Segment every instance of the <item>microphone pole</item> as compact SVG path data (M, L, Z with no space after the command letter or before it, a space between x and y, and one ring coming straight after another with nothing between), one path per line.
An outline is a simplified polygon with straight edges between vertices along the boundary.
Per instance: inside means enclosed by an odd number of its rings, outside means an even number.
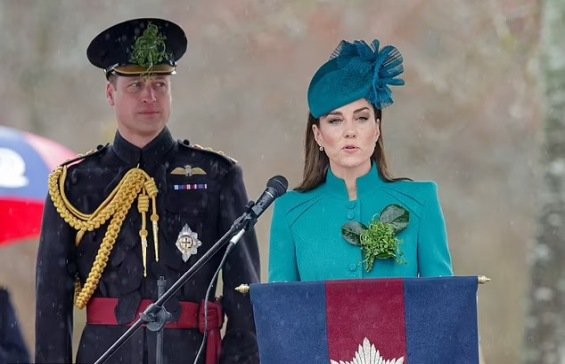
M244 233L255 224L260 215L267 209L274 200L284 194L288 187L288 182L285 177L278 175L269 179L267 183L267 187L260 197L258 198L256 203L252 203L248 206L247 210L236 222L241 219L242 226L235 228L240 230L234 235L230 241L231 245L235 245Z
M162 306L196 273L229 241L231 247L235 246L243 234L256 223L257 219L275 199L285 193L288 185L286 178L282 176L276 176L269 179L266 189L258 199L256 204L252 200L247 204L245 212L235 221L224 235L203 255L170 287L152 304L148 306L140 316L98 359L94 364L102 364L138 330L143 325L148 323L147 328L153 331L162 330L167 322L169 314Z

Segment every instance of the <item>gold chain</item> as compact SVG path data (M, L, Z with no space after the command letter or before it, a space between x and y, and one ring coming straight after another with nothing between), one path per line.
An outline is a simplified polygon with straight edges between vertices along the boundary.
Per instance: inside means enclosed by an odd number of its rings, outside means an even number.
M85 214L74 207L67 198L64 188L67 171L67 166L58 167L50 176L48 186L50 196L57 211L67 224L77 230L76 245L80 243L81 238L86 231L92 231L98 228L111 218L110 222L85 283L82 288L77 284L75 295L75 305L81 309L85 307L98 285L124 220L135 199L145 200L141 204L148 204L147 197L151 198L153 203L153 214L156 214L156 202L157 188L153 179L143 169L135 168L128 171L110 194L92 214ZM145 228L145 223L143 223L140 233L142 237L147 235ZM145 222L145 213L148 209L143 208L139 210L142 215L142 221ZM158 249L157 236L154 232L155 249ZM146 256L145 248L147 244L145 240L145 246L142 243L143 256ZM146 263L144 258L144 276L146 269Z

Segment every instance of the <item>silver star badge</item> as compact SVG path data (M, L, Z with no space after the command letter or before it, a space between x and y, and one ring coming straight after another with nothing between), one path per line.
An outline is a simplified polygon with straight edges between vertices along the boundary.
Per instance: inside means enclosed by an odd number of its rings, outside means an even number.
M188 261L191 255L195 255L197 252L197 248L201 246L202 242L198 240L198 234L192 231L188 225L189 224L185 224L179 234L175 245L182 254L182 258L184 262Z

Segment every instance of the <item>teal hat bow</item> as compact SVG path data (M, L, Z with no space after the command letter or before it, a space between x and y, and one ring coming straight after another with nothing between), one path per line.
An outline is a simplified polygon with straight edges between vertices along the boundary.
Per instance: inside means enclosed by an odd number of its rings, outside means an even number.
M342 41L331 55L330 60L321 66L315 74L308 88L308 101L310 112L314 117L318 118L340 107L360 99L366 99L379 110L394 103L392 92L389 86L401 86L406 83L398 77L404 72L402 56L396 47L388 45L379 50L379 41L375 39L370 45L363 41L356 41L352 42Z

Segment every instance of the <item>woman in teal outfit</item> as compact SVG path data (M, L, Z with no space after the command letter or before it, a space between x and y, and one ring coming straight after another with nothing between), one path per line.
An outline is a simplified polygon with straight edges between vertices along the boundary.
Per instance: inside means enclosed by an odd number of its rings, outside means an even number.
M434 182L417 182L406 179L394 179L388 171L384 151L381 125L383 108L394 103L389 85L398 86L405 84L398 76L403 72L402 57L395 47L387 46L379 50L379 42L375 40L370 44L360 41L342 41L328 62L322 65L313 77L308 90L309 117L306 132L304 174L302 183L293 191L287 193L276 201L271 227L269 277L270 282L393 277L424 277L453 275L444 219L438 197L437 186Z

